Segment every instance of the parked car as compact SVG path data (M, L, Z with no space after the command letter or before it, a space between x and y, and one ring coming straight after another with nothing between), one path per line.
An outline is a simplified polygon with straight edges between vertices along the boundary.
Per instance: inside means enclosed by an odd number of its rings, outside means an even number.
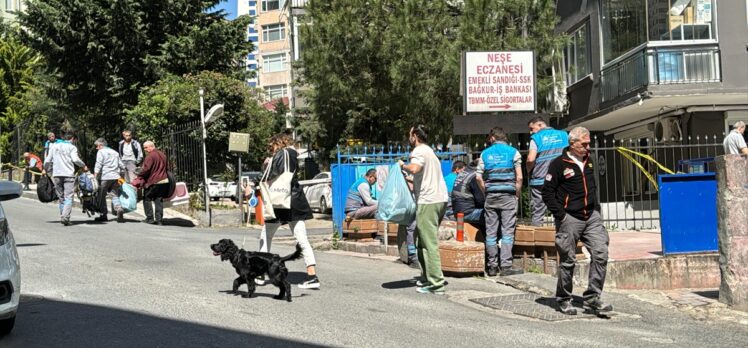
M332 207L332 191L331 172L321 172L312 179L298 182L302 185L307 199L312 209L316 209L322 213L328 213Z
M0 205L0 336L6 335L13 330L19 305L21 280L19 259L13 235L2 207ZM22 185L18 183L3 180L0 184L0 201L10 200L20 197L22 193Z
M208 178L208 185L209 189L208 193L210 198L213 200L218 200L221 198L233 198L236 192L236 183L232 182L221 181L219 177Z

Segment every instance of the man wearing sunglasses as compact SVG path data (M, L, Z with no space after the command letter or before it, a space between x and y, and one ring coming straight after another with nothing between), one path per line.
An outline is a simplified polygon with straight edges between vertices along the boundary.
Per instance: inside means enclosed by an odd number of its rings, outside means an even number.
M555 218L556 228L555 244L560 257L556 295L560 312L570 315L575 315L577 311L571 304L572 294L572 279L576 261L575 251L577 243L580 239L591 254L588 288L583 295L585 308L599 313L612 311L612 306L602 302L600 298L604 285L607 267L609 236L602 223L600 212L600 205L596 197L596 184L594 178L594 167L589 157L590 132L585 127L576 127L569 132L569 146L562 155L553 160L548 169L542 191L543 200Z

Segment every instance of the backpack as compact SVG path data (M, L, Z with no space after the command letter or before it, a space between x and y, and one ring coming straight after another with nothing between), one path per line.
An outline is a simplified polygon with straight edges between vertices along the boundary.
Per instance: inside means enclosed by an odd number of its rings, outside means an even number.
M97 182L93 175L88 173L82 173L78 178L78 184L80 192L84 194L92 194L96 192L98 188Z
M37 192L38 198L40 202L45 203L51 202L57 200L57 196L55 186L52 179L47 175L42 175L39 180L37 184Z

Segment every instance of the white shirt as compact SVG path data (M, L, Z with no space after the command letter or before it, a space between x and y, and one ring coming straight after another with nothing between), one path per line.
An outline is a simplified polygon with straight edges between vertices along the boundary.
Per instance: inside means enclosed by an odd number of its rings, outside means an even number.
M723 142L724 149L726 154L741 154L741 149L746 148L746 143L744 138L742 134L735 129L730 132L730 135L726 136Z
M122 148L122 158L120 158L124 161L134 161L137 159L136 158L133 151L132 140L130 143L124 142Z
M441 163L433 151L428 145L420 144L414 148L410 155L410 162L420 165L422 168L419 172L415 174L413 179L415 196L417 204L425 204L446 203L448 200L448 193L445 181L442 174Z
M584 172L584 163L578 159L575 155L570 152L567 152L568 157L570 157L579 167L582 172Z

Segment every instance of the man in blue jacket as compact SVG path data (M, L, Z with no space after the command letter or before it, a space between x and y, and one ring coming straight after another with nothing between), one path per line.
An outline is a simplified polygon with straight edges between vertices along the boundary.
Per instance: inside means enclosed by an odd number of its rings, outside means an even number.
M352 219L370 219L375 217L378 205L376 200L372 197L371 188L377 179L376 174L376 169L369 169L363 178L359 178L349 189L347 193L346 203L345 207L346 219L348 222Z
M513 257L512 252L518 207L518 195L521 190L522 184L521 156L518 150L508 144L508 140L506 134L502 128L496 127L490 131L489 138L492 145L481 153L478 165L476 178L481 189L485 194L486 250L488 262L486 274L494 277L501 266L500 276L506 276L524 273L523 271L512 268ZM498 241L499 229L501 236L500 259L499 265L499 252Z
M545 175L547 174L550 163L562 154L563 150L568 144L568 136L566 132L562 130L557 130L547 126L542 117L536 117L528 123L530 129L531 137L526 165L530 178L529 182L531 198L532 226L541 226L547 209L542 197L542 189L544 182Z

